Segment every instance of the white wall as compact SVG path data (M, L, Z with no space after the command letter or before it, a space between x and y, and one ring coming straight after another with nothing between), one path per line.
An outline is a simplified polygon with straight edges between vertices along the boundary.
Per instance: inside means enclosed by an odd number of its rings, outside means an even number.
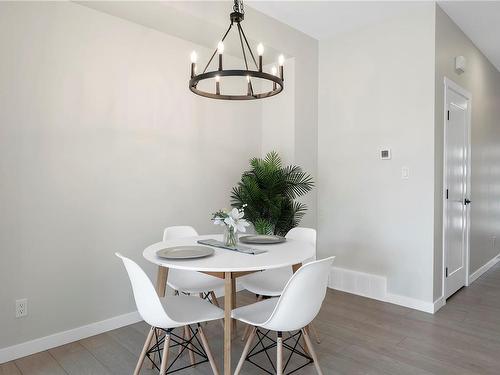
M0 3L0 125L0 348L127 313L135 309L125 272L112 253L118 250L140 261L143 248L158 240L165 225L190 224L205 233L215 231L209 220L210 212L229 205L229 193L252 157L262 152L262 122L264 101L242 102L213 101L195 96L188 91L189 54L195 48L201 56L209 56L211 48L168 35L147 22L139 22L147 27L73 3ZM270 45L283 41L285 55L294 61L295 74L287 77L292 87L301 87L300 94L293 89L286 97L293 115L293 158L313 175L316 171L317 44L314 40L257 12L249 10L246 16L254 21L248 30L256 30L263 41L267 30L275 28ZM202 31L202 21L186 14L170 13L166 7L164 12L154 12L149 16L163 24L163 15L185 25L192 24ZM29 317L14 319L14 300L24 297L29 299ZM304 225L315 225L315 194L310 194L310 212L304 221ZM113 3L110 7L141 7L141 3ZM303 104L298 107L290 104L291 95ZM272 116L273 107L268 105L265 116ZM142 262L153 277L154 268ZM135 16L137 8L126 8ZM96 8L107 4L93 3ZM295 75L303 77L295 83Z
M471 199L470 266L470 273L473 273L499 254L500 250L500 172L500 153L499 149L500 139L500 73L438 5L436 11L436 86L435 171L436 188L435 193L435 267L434 294L436 299L442 295L442 215L443 173L444 91L443 80L445 76L453 80L472 94L471 149L472 162L471 169ZM456 56L464 56L467 61L466 73L458 74L454 68L454 60ZM497 238L496 244L493 237Z
M277 151L285 164L292 164L295 160L295 111L289 110L295 106L295 93L294 80L285 78L286 89L279 95L272 97L268 100L262 102L262 156L266 155L270 151ZM286 59L286 72L288 77L293 77L295 74L295 59ZM270 67L265 68L270 69Z
M246 5L244 25L250 45L255 46L260 42L265 44L264 63L276 62L280 53L288 59L293 59L293 70L294 106L280 109L288 119L293 117L293 161L315 176L317 169L318 80L318 41L293 28L255 10ZM220 36L229 26L228 14L231 10L231 3L227 1L214 1L202 2L196 1L152 2L132 2L90 1L82 4L144 25L213 48ZM316 227L317 188L303 199L310 209L300 225ZM233 38L226 43L228 51L240 54L238 38ZM279 148L289 151L287 144L291 139L287 137L279 140ZM289 70L285 66L286 91L290 82ZM281 102L286 100L276 96L268 101Z
M387 278L387 293L414 301L433 302L433 269L434 127L434 4L422 3L418 6L412 3L411 12L369 27L320 42L320 60L318 154L319 187L318 200L318 243L320 256L337 255L335 266ZM379 151L383 146L392 149L392 160L384 161L379 159ZM410 167L410 179L401 179L402 166Z
M191 94L187 88L190 50L208 53L204 48L72 3L52 3L12 4L2 3L0 14L0 43L3 54L0 70L1 91L0 132L1 209L0 223L2 258L0 273L1 296L0 319L1 324L0 347L71 328L134 310L126 275L113 253L118 250L140 260L143 247L160 239L164 226L178 224L192 224L202 232L215 231L209 220L210 213L229 204L229 193L252 156L259 155L261 147L261 102L235 103L208 100ZM29 301L29 317L22 319L14 319L14 299L26 296Z

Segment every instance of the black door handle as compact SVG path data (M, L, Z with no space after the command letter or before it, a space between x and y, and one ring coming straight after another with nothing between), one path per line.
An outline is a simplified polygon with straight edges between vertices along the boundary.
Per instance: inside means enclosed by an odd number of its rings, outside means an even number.
M464 205L467 205L471 203L471 201L469 199L465 198L464 203Z

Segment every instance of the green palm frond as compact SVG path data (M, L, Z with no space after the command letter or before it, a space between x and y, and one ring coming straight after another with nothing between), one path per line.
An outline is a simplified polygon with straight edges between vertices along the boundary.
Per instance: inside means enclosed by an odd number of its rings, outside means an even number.
M289 230L298 225L308 209L305 204L293 200L299 197L305 195L315 186L312 177L297 166L292 165L283 167L281 159L277 152L272 151L263 158L251 158L250 163L250 169L244 172L238 185L231 190L231 206L241 208L245 203L245 218L252 223L258 233L263 234L273 233L284 236Z

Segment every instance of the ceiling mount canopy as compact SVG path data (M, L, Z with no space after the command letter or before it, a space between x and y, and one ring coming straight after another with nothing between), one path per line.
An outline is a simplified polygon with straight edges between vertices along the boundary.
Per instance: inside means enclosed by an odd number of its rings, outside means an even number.
M244 18L243 0L234 0L233 12L230 15L230 23L229 27L223 36L201 74L197 74L197 54L193 51L191 55L191 77L189 83L189 87L192 92L198 95L214 99L233 100L247 100L260 99L273 96L280 93L284 87L284 72L283 68L284 58L281 54L278 59L279 67L279 71L274 65L271 69L271 73L263 72L263 59L264 47L260 42L257 48L258 63L241 25ZM223 68L223 64L224 42L231 30L237 30L244 63L243 69L233 69L227 70ZM234 93L224 92L224 78L229 77L242 77L243 79L239 82L242 87L239 93ZM215 70L208 70L216 55L218 55L218 63ZM263 81L261 85L257 85L261 90L254 89L254 80L259 80ZM210 86L210 82L203 84L203 88L198 87L199 83L208 80L212 80L216 82ZM247 57L251 58L250 67ZM213 86L213 90L205 89ZM253 67L252 62L255 66L255 70L251 69Z

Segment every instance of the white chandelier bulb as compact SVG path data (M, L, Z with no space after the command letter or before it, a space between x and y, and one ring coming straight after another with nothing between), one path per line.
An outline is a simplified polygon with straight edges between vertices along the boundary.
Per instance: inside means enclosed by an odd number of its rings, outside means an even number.
M191 61L192 63L196 63L197 61L197 55L196 51L192 51L191 56L190 54Z
M216 82L220 82L220 76L216 75L218 76L215 76L215 78Z
M259 43L257 47L257 52L259 56L262 56L264 52L264 47L262 43Z
M283 54L279 55L278 61L280 66L283 66L284 65L284 61L285 59L283 55L281 55Z
M272 75L276 75L277 74L277 70L276 66L273 66L271 70L272 71Z
M250 77L248 74L247 77L246 76L247 79L248 84L250 81Z
M223 54L224 50L224 43L221 41L220 41L217 46L217 49L219 54Z

